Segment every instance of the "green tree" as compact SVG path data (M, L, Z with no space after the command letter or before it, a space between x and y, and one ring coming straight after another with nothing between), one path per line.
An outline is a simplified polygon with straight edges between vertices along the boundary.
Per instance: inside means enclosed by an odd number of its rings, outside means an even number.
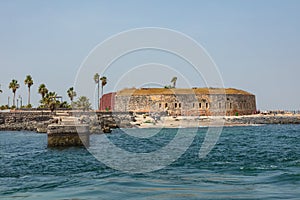
M53 110L57 107L59 106L60 102L56 100L57 94L54 92L49 92L48 94L47 92L40 102L42 105L39 107L46 108L50 108L52 110L53 107Z
M69 104L65 101L64 101L60 103L59 108L69 108L67 109L71 108L70 104Z
M100 85L100 76L97 72L94 76L94 80L97 85L97 95L98 99L97 100L98 106L98 111L99 109L100 104L99 106L99 100L100 96L99 98L99 93L100 87L99 89Z
M28 105L30 105L30 88L33 84L33 80L31 76L29 75L27 75L24 81L24 84L28 86Z
M38 89L38 93L41 94L42 98L43 99L48 92L48 90L45 85L46 84L41 84Z
M91 103L90 103L88 98L84 96L80 96L77 102L76 100L73 104L73 106L75 109L86 110L91 110Z
M15 96L17 89L21 86L19 85L17 80L13 79L9 84L9 89L11 89L13 93L13 105L15 108Z
M171 81L172 85L173 83L173 88L177 87L176 86L177 77L173 77Z
M77 97L77 93L75 92L73 87L72 87L68 89L67 93L71 101L72 103L74 98L76 95Z

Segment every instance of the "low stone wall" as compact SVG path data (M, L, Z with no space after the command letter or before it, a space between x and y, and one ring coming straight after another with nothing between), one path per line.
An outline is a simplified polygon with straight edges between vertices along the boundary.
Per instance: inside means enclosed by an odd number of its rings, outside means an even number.
M28 111L30 112L24 111L13 111L11 112L0 112L0 130L11 130L16 131L21 130L36 131L37 127L38 126L43 124L46 123L50 124L53 119L53 115L51 112L43 111Z

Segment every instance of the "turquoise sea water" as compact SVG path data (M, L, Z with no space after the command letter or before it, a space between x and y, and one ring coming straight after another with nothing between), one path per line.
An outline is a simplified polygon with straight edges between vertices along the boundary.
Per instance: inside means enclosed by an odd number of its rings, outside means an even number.
M191 146L177 161L163 169L145 174L129 174L114 170L107 167L96 159L84 148L47 149L47 135L30 132L0 132L0 199L53 199L58 200L77 199L300 199L300 125L269 125L254 127L230 127L224 128L222 134L213 150L203 159L199 159L198 153L206 131L205 127L199 129ZM160 134L149 139L135 140L120 131L115 131L109 137L113 142L126 150L151 151L168 143L176 133L176 129L163 129ZM99 135L92 135L91 140L96 142ZM112 155L116 160L119 155ZM143 129L138 131L152 131ZM191 129L185 129L188 133Z

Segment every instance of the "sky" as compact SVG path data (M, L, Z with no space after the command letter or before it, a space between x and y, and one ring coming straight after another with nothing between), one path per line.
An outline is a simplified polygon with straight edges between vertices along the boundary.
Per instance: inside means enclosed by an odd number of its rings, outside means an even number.
M24 84L24 80L27 74L32 75L34 82L32 88L31 103L35 106L39 105L40 96L37 92L37 88L41 83L45 83L48 89L62 95L64 100L69 100L66 93L67 89L75 85L77 76L81 65L93 49L108 38L121 32L133 29L147 27L158 27L175 30L192 38L204 48L218 68L225 87L232 87L245 90L256 95L257 108L261 110L300 110L300 95L298 88L300 84L300 61L299 57L300 47L300 1L260 0L237 0L217 1L211 0L203 1L199 0L191 1L132 0L124 1L78 1L74 0L32 1L0 0L0 84L3 91L0 95L0 105L7 104L9 95L12 99L12 93L8 88L9 82L13 79L17 79L21 87L17 91L17 96L23 97L23 104L27 103L28 90ZM133 87L146 86L149 82L142 84L127 77L128 81L116 87L118 79L116 73L123 70L125 65L143 64L143 62L133 62L136 58L147 63L152 61L164 63L177 69L171 73L165 72L163 68L159 74L159 67L155 66L157 70L147 71L147 65L143 66L146 70L140 70L138 77L156 78L153 84L162 86L169 84L172 76L178 76L177 87L186 87L184 77L179 77L185 72L194 87L205 87L204 81L197 80L192 71L187 70L188 66L181 60L167 53L159 53L148 50L130 55L112 70L106 74L108 82L104 89L104 93L125 87Z

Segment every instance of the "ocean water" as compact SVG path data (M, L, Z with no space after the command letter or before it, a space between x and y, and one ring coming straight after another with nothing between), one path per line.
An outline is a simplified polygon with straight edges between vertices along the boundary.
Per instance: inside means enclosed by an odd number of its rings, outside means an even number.
M0 132L0 199L26 199L30 200L41 199L69 200L92 199L300 199L300 125L265 125L267 126L225 127L215 147L205 158L199 159L198 153L205 136L206 128L200 128L190 147L180 158L170 165L160 170L142 174L131 174L111 169L99 161L84 148L47 148L47 136L43 134L37 134L33 132L12 132L6 131ZM148 139L133 139L119 130L114 131L109 137L114 143L124 149L140 152L150 152L167 144L176 135L176 129L163 129L159 134ZM100 135L91 135L91 141L97 141ZM154 130L138 129L144 133ZM118 159L118 155L111 155L113 159ZM183 129L188 133L192 129Z

